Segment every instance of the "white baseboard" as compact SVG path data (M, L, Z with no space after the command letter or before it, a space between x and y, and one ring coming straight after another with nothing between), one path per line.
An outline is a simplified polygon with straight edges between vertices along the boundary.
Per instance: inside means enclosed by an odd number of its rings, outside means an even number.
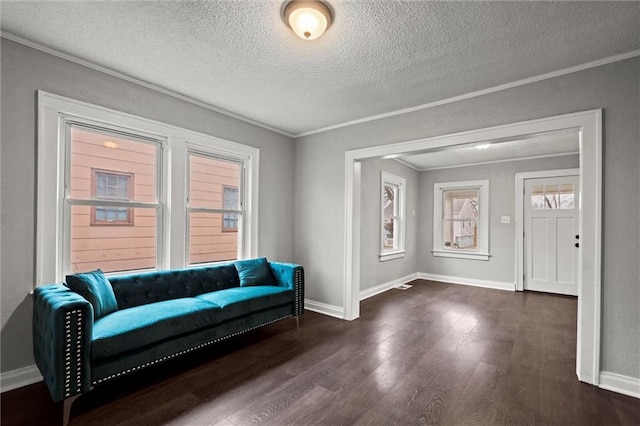
M405 284L418 278L418 273L414 273L404 277L387 282L367 289L361 290L359 295L361 301L399 286Z
M322 314L342 319L345 317L344 308L337 306L314 301L313 300L305 299L304 304L305 309Z
M515 291L515 284L511 282L501 282L488 280L484 280L464 277L458 277L428 273L418 273L417 277L421 279L441 282L453 284L458 284L479 287L511 291Z
M29 366L6 372L0 374L0 391L5 392L42 381L43 378L35 364Z
M605 371L601 371L599 376L600 380L599 387L611 391L640 399L640 379L609 372Z

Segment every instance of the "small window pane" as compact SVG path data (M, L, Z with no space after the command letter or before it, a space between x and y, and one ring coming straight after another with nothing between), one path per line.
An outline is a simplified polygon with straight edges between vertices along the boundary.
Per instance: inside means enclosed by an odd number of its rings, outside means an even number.
M559 209L559 200L558 185L545 185L545 208L550 209Z
M99 268L106 272L113 272L131 270L156 268L157 217L155 208L143 208L127 209L106 207L72 206L71 233L71 255L70 264L72 273L92 270ZM116 220L129 215L129 210L135 218L135 226L91 226L92 210L95 210L95 217Z
M532 190L531 201L531 205L532 209L537 210L545 208L544 187L543 185L535 185Z
M574 184L561 184L560 187L560 209L574 209Z

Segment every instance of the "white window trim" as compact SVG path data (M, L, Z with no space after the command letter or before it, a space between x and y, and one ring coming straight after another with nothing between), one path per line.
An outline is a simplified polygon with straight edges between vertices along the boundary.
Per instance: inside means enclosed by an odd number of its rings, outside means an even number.
M433 206L433 242L432 255L438 257L443 257L474 260L482 260L486 261L490 259L489 246L489 180L474 180L470 181L434 183ZM479 202L480 206L479 217L479 246L477 251L452 250L444 248L443 237L442 223L443 213L443 199L442 195L444 190L467 189L472 189L479 189Z
M405 202L406 194L406 179L381 170L380 213L381 211L380 224L380 249L379 262L387 261L404 257L406 252L405 248L406 216ZM398 196L398 217L399 227L397 236L398 238L398 248L390 250L384 250L384 220L385 216L384 209L384 198L382 195L386 183L392 184L397 186L399 190Z
M256 257L258 252L258 197L259 149L118 111L46 92L38 91L37 192L36 269L35 286L63 281L65 270L63 227L68 227L71 223L65 223L64 206L65 177L64 162L66 150L65 120L71 117L75 121L84 121L110 128L118 128L160 140L163 146L161 159L159 185L160 198L168 204L160 221L158 243L158 269L172 269L186 267L188 257L185 234L187 230L184 212L186 208L186 166L188 146L197 149L232 158L242 157L245 165L245 212L241 259Z

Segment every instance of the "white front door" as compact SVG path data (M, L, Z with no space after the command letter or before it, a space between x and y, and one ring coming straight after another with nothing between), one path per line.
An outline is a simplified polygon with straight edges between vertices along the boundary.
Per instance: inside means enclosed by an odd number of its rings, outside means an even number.
M578 176L526 179L524 183L524 252L525 266L524 289L578 296L578 271L579 217L578 213L579 203Z

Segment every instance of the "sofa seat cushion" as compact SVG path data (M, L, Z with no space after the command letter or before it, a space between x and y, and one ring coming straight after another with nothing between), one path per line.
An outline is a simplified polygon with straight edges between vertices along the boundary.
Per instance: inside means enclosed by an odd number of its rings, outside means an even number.
M103 359L164 340L169 339L214 325L222 321L222 310L220 306L207 301L194 298L181 298L138 306L114 312L95 321L93 329L92 359Z
M275 286L252 286L248 287L233 288L202 294L195 297L198 299L203 300L214 304L222 308L222 316L223 320L227 320L251 313L293 302L294 298L294 294L292 290L283 287Z

